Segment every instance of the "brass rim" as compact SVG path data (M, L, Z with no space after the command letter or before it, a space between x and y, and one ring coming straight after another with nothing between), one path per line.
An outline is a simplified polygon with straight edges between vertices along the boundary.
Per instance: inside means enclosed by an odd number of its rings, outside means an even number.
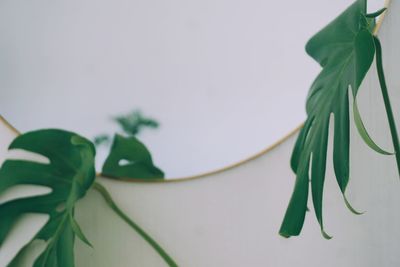
M97 176L113 180L128 182L141 183L161 183L182 182L189 181L201 178L204 178L230 170L240 166L258 158L268 153L280 145L298 132L302 127L303 123L297 127L282 138L268 147L257 153L245 159L221 168L214 170L194 175L183 177L166 179L148 180L133 178L128 178L112 177L98 173ZM16 134L20 136L20 132L10 123L2 116L0 114L0 121L9 129ZM372 34L376 35L379 31L382 25L384 19L386 15L387 11L385 11L379 18ZM388 8L392 0L385 0L384 7Z
M301 124L282 138L277 141L270 146L255 154L245 159L229 165L218 169L198 174L189 176L174 178L165 179L149 180L141 179L137 178L133 178L113 177L102 174L98 172L96 176L119 181L131 182L144 183L158 183L179 182L188 181L209 176L227 171L237 167L258 158L274 149L294 135L302 128L303 124ZM11 131L17 135L21 134L15 127L2 116L0 114L0 121Z
M110 179L128 182L152 183L156 183L158 182L162 183L169 182L180 182L194 180L200 178L204 178L230 170L240 166L258 158L266 154L276 148L298 132L302 127L303 123L297 127L282 138L276 142L259 152L245 159L218 169L198 174L179 178L160 179L154 180L147 180L134 178L112 177L100 174L99 172L98 176Z
M0 120L6 127L7 128L11 131L18 135L22 134L13 126L1 115L0 116Z
M379 18L374 29L373 34L376 35L377 35L381 27L387 12L387 10L383 12ZM385 8L388 8L390 6L391 2L391 0L385 0L384 5Z

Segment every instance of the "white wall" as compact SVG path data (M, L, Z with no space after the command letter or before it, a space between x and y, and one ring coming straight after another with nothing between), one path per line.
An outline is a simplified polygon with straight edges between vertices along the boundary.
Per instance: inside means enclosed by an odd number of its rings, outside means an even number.
M357 209L367 212L361 216L355 216L346 209L332 173L331 164L328 169L326 189L324 196L324 219L327 231L335 237L328 242L321 237L314 215L308 214L302 235L298 238L284 239L277 234L294 182L294 177L289 168L288 163L295 136L269 153L229 171L192 181L161 184L147 184L118 182L101 179L124 210L150 233L183 267L211 266L334 266L355 267L398 266L400 262L398 255L400 214L400 183L393 157L378 155L365 146L352 126L351 159L351 180L349 186L349 199ZM95 249L90 249L77 242L77 267L164 266L163 262L137 235L132 232L107 209L95 192L90 192L87 198L81 201L78 211L79 221ZM400 115L400 79L397 74L400 60L399 16L400 2L394 1L380 32L384 52L384 61L389 89L395 113ZM376 76L373 67L360 90L360 109L372 136L384 147L390 150L391 144ZM13 136L3 126L0 130L0 156L5 154L5 147ZM398 126L400 120L396 115Z
M273 143L304 120L304 101L311 82L319 71L319 66L304 53L304 45L309 38L344 9L352 0L263 1L259 0L134 0L71 0L2 0L0 6L0 113L22 131L48 127L59 127L76 131L90 138L103 131L112 133L116 128L108 120L109 116L126 112L137 106L161 121L161 130L154 132L146 131L141 137L152 150L156 161L166 172L169 178L208 171L242 159ZM375 9L382 0L373 0Z
M287 163L293 146L294 136L264 156L226 172L190 182L163 184L130 184L102 180L126 211L157 238L182 266L332 266L356 267L399 266L398 248L400 243L400 182L393 156L382 156L369 149L359 137L353 124L351 130L351 179L348 190L349 201L359 210L365 211L365 215L355 216L346 209L332 171L331 157L328 157L328 167L324 200L324 220L327 232L334 237L329 241L323 240L313 212L308 213L302 234L299 238L282 239L277 233L292 190L294 178ZM85 266L101 266L100 258L108 263L103 265L125 266L139 257L142 261L136 266L163 266L144 243L127 234L127 229L107 211L97 204L95 210L85 226L100 247L98 251L93 251L94 258L88 258L90 250L82 248L80 256ZM384 65L397 124L400 125L400 80L398 73L400 58L400 33L399 2L394 0L379 34L383 44ZM392 147L382 99L374 66L361 88L359 97L360 109L366 120L366 125L377 142L388 150ZM82 204L82 212L87 212L99 198L95 193ZM102 240L114 240L113 245L103 244ZM125 244L124 252L117 246L118 242ZM139 253L131 255L136 248ZM124 258L129 254L131 261ZM93 228L92 221L98 222ZM110 229L100 233L100 229ZM116 230L117 236L111 235Z

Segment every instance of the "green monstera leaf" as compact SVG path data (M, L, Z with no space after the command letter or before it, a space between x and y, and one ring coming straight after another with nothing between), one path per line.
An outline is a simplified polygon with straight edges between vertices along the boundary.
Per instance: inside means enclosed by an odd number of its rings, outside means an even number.
M306 48L307 53L320 64L323 69L312 84L307 100L306 109L308 117L297 139L291 160L291 166L296 175L295 187L279 232L284 238L300 234L305 218L310 182L312 199L315 213L324 237L329 239L331 237L324 231L322 210L323 194L326 166L328 136L331 116L334 122L333 162L336 179L344 198L346 204L352 211L356 213L350 206L345 197L345 193L349 178L349 86L354 99L356 99L357 92L374 59L376 48L374 36L372 31L374 26L374 16L381 14L382 10L374 14L366 15L366 0L358 0L333 21L308 41ZM391 154L379 148L371 139L364 128L357 108L354 112L356 124L361 136L372 149L384 154Z
M49 219L30 242L17 254L9 266L19 266L19 262L30 249L31 245L38 240L46 241L45 249L35 260L33 267L75 267L73 250L75 236L81 238L84 242L88 243L74 218L74 209L76 202L84 196L93 183L95 178L94 160L95 150L91 142L73 133L60 130L40 130L19 136L10 144L9 149L20 149L42 155L49 160L48 164L24 160L6 160L0 170L0 192L4 192L11 187L19 185L32 185L45 186L51 189L50 193L11 200L0 205L0 246L17 220L26 213L48 214Z
M145 240L153 247L169 266L174 267L178 266L162 247L136 223L123 212L114 201L107 189L95 180L95 170L94 166L95 148L90 141L73 133L61 130L40 130L18 136L11 144L9 149L20 149L38 154L48 159L49 163L43 163L24 160L6 160L0 170L0 193L4 192L13 186L22 185L35 185L49 187L52 191L46 194L14 199L0 204L0 247L19 218L24 215L30 213L47 214L50 218L29 243L23 247L8 265L8 267L19 267L29 253L35 246L37 241L45 241L45 250L34 260L33 267L75 267L74 256L74 242L76 236L91 247L89 242L74 219L74 208L78 200L84 197L87 191L92 188L98 191L112 210ZM106 168L111 174L132 175L139 178L146 178L163 177L163 172L152 165L151 155L144 145L134 138L125 138L121 136L116 136ZM127 168L114 166L114 161L118 163L121 158L132 160L131 164Z
M112 145L110 153L105 162L102 169L102 174L112 177L146 179L164 179L164 173L158 168L154 164L150 153L143 143L142 143L136 138L132 136L130 137L126 137L116 134Z

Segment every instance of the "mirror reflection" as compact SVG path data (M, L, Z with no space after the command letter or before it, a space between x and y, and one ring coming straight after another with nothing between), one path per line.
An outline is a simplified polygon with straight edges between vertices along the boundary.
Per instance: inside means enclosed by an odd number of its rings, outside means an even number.
M55 127L77 132L95 141L99 149L100 158L106 155L111 136L116 132L128 135L137 135L151 150L155 161L165 172L167 177L175 178L207 172L241 160L256 153L274 143L301 123L305 117L304 104L308 88L320 68L303 52L307 39L350 4L352 0L262 1L195 0L155 1L109 1L105 0L39 1L6 0L0 3L0 114L21 131Z

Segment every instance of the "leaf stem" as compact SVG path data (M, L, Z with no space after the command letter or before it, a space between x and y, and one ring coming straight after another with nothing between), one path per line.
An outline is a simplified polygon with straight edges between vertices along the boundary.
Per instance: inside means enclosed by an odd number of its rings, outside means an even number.
M158 243L154 240L140 227L125 214L116 204L113 200L110 194L104 186L99 183L95 182L92 187L95 189L102 195L106 202L115 213L130 226L145 240L153 247L164 260L170 267L179 267L174 261L161 247Z
M378 76L385 107L388 120L392 139L395 155L399 177L400 179L400 146L394 117L391 105L387 87L384 74L382 59L382 50L380 42L378 38L374 35L374 41L376 49L376 63Z

